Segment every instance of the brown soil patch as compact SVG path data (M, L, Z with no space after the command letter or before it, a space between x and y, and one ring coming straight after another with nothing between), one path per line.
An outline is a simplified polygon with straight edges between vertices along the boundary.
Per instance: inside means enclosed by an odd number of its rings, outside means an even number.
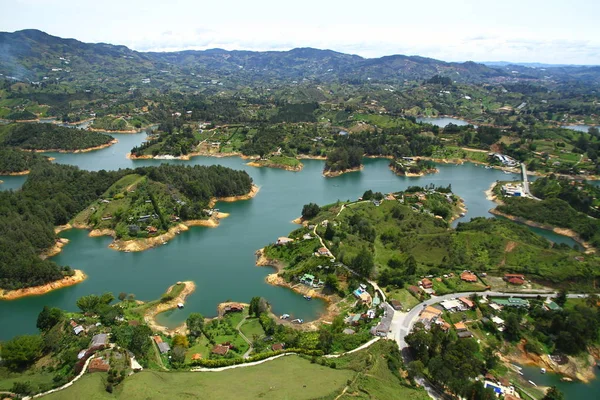
M69 243L69 240L65 238L58 238L53 246L43 251L41 255L40 256L41 259L46 259L50 257L52 257L60 253L65 245Z
M513 241L509 241L506 245L505 250L506 253L512 252L518 245L518 243Z

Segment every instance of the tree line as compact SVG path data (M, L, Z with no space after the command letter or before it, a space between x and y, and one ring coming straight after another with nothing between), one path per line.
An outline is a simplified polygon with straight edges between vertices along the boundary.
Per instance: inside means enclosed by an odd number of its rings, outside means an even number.
M106 144L112 141L113 137L103 133L86 131L78 129L63 127L52 124L42 123L38 124L28 123L23 123L19 124L11 124L0 128L0 145L19 148L27 150L64 150L68 151L81 150Z

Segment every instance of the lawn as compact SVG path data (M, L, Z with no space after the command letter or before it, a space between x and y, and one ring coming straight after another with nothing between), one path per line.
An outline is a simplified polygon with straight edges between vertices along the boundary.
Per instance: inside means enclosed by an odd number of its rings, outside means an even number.
M397 289L390 292L386 292L389 300L394 299L399 301L402 305L405 311L412 308L421 302L411 294L405 289Z
M241 332L250 340L253 340L254 336L261 337L265 335L264 331L257 318L247 319L244 323L240 328Z
M331 396L340 392L348 380L353 377L354 371L334 369L322 366L296 356L288 356L251 367L232 369L220 372L166 372L144 371L127 378L115 391L112 395L105 392L102 382L104 375L98 373L85 376L72 387L46 397L50 400L55 399L101 399L124 398L131 400L142 399L173 399L186 398L219 399L310 399Z

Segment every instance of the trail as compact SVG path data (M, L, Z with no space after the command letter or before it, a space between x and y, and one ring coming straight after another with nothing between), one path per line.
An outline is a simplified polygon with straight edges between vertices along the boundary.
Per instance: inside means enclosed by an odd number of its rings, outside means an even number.
M249 316L246 316L239 322L235 329L239 332L240 336L248 343L249 347L249 348L242 357L245 359L249 358L250 353L253 351L253 347L252 343L244 334L240 329L248 317Z

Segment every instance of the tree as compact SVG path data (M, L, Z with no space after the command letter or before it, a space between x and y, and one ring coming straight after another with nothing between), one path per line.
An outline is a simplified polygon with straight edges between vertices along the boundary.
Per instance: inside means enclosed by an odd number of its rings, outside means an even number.
M521 337L520 320L519 316L515 313L510 312L505 320L505 325L504 334L506 338L510 341L518 341Z
M172 343L174 347L177 347L188 348L189 346L189 342L186 336L182 335L174 335Z
M317 204L313 203L309 203L309 204L304 205L302 211L302 219L306 219L304 220L310 219L314 217L320 212L320 208Z
M564 400L564 396L562 392L555 387L557 386L553 386L548 389L548 390L542 400Z
M335 235L335 231L333 228L332 223L329 223L326 228L324 235L323 234L324 239L329 240L331 241Z
M423 374L425 367L422 361L418 360L416 360L410 362L407 367L407 370L410 378L412 379Z
M251 300L249 308L249 315L254 315L254 317L259 317L260 313L259 306L260 301L260 297L256 296L251 299Z
M352 263L353 269L358 273L364 276L369 277L373 271L374 265L374 261L373 256L364 246L361 250L353 260Z
M319 330L319 347L324 353L328 353L330 352L333 345L333 335L329 329L324 325L323 324Z
M10 340L3 343L0 353L1 357L7 366L12 369L22 369L32 364L35 360L41 356L43 345L43 341L40 335L23 335L21 336L17 336Z
M204 326L204 317L199 313L191 313L188 317L186 321L187 326L190 332L190 335L197 338L201 336Z
M565 304L567 300L567 292L565 289L561 289L555 299L555 303L559 305L560 307L564 307Z
M371 200L373 197L373 192L372 190L369 190L365 191L362 197L363 200Z
M152 331L148 326L144 325L141 325L133 327L130 345L127 347L136 355L142 358L148 349L151 344L149 340L149 336L152 335Z
M38 316L36 326L40 331L45 332L47 331L61 321L63 317L63 313L60 309L55 307L51 308L45 305L43 309Z
M179 346L175 346L171 352L171 363L177 368L182 367L185 362L185 357L186 351L184 347Z
M118 299L121 301L123 301L127 298L127 294L128 293L123 292L119 293Z
M333 292L337 292L339 289L339 282L337 277L335 274L331 273L326 276L324 286Z
M413 255L410 255L405 262L406 272L407 275L414 275L416 274L417 266L416 260Z

